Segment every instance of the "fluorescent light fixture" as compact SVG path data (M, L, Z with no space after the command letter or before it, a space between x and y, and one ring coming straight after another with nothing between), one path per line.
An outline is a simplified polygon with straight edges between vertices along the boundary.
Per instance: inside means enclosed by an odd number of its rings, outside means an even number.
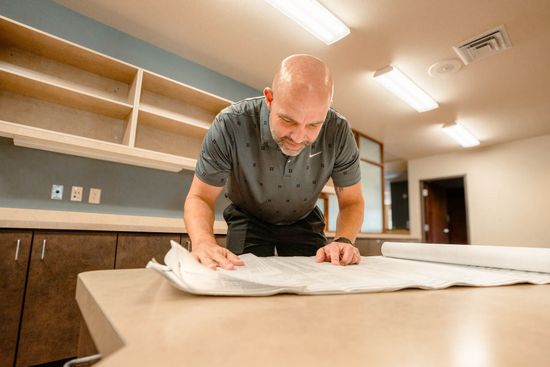
M334 15L316 0L265 0L271 5L296 22L319 39L329 45L345 37L350 33L350 29Z
M443 129L446 134L451 137L456 141L462 146L466 148L476 146L480 144L480 141L476 138L465 128L457 122L452 123L443 125Z
M434 100L426 93L421 89L396 67L388 66L375 72L373 76L375 80L387 89L419 112L429 111L438 107L438 103Z

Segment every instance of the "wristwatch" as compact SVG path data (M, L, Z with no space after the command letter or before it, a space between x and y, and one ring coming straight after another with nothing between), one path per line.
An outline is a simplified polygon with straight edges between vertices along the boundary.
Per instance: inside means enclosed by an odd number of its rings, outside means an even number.
M354 245L354 243L349 239L345 237L340 237L336 238L332 241L335 242L346 243L352 245Z

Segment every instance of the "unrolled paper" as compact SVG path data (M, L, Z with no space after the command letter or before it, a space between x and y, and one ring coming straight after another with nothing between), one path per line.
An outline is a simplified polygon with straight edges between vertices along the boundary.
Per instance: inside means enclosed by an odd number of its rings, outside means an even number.
M432 289L443 289L454 285L473 286L496 286L522 283L539 284L550 284L550 248L423 244L419 243L384 243L382 247L383 256L362 257L359 265L337 266L327 263L317 263L314 257L257 257L251 254L240 255L246 265L232 270L212 270L200 265L191 254L176 242L172 241L171 248L165 256L165 266L153 260L146 266L158 272L177 288L190 293L212 295L264 296L280 293L311 294L328 294L382 292L394 291L407 288Z

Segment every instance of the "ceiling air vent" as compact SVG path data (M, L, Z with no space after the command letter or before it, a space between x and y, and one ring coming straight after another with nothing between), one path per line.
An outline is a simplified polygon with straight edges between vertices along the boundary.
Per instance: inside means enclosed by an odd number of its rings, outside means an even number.
M453 47L454 50L461 59L466 65L478 60L500 52L511 47L512 46L508 35L503 25L501 25L478 36L463 42L458 45Z

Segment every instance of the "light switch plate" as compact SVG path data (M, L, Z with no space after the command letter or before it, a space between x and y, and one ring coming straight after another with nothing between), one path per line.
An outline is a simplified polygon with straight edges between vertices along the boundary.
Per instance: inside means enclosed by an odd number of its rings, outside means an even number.
M58 185L54 184L52 185L51 194L51 199L56 200L62 200L63 196L63 185Z
M95 204L100 204L101 198L101 189L97 188L90 188L88 203Z

